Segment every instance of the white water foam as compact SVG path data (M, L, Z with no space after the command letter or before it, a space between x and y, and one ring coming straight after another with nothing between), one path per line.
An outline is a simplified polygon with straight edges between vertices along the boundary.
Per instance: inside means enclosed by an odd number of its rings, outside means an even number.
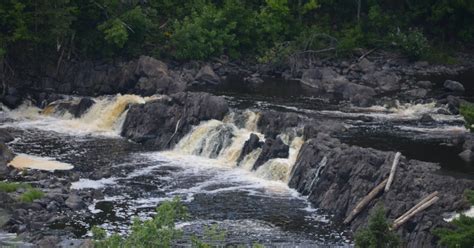
M58 109L59 103L76 103L78 99L54 102L43 109L38 108L27 102L15 110L10 111L6 110L7 116L15 120L13 123L4 123L2 127L11 127L27 129L38 129L74 135L78 136L91 135L110 136L115 137L119 136L124 121L126 116L128 106L131 104L142 104L147 101L159 98L160 96L156 96L144 98L136 95L118 95L114 96L105 96L93 99L96 103L79 118L74 118L69 112Z
M75 182L72 183L70 188L73 189L77 190L84 189L98 189L103 188L110 185L116 184L116 178L112 177L110 178L104 178L99 180L81 179L79 181Z

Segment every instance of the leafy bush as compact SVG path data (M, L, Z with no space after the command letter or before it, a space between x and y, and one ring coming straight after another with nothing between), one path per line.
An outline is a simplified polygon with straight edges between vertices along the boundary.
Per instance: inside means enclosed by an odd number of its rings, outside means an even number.
M41 199L44 195L44 194L41 190L35 189L29 189L21 195L20 196L20 201L24 202L28 202L28 203L32 202L37 199Z
M430 48L428 41L421 31L417 30L412 30L407 33L404 33L399 31L390 35L391 40L396 47L400 48L402 52L408 56L413 59L418 59L424 56L429 52Z
M360 230L356 233L355 237L355 241L356 247L371 248L391 248L400 246L400 239L394 232L390 230L390 225L385 216L385 210L381 207L377 207L373 215L369 218L368 227Z
M474 104L472 103L466 102L462 102L460 105L459 111L460 113L464 118L466 122L466 128L471 129L469 130L473 131L474 117Z
M174 241L182 235L182 231L175 229L175 222L184 218L187 216L187 212L186 207L181 204L179 198L176 198L171 201L163 202L157 209L157 214L150 220L142 221L137 218L133 221L130 235L124 239L119 234L114 234L104 239L106 233L98 228L93 228L94 239L96 239L95 246L99 248L122 247L171 247Z
M462 214L458 217L460 218L456 218L450 223L453 225L454 229L441 228L435 229L433 233L440 238L439 244L451 248L469 248L474 247L474 218L468 217ZM467 189L464 193L465 198L470 204L474 205L474 190Z
M31 186L30 184L22 183L14 183L4 182L0 182L0 191L6 192L8 193L17 191L20 188L28 189L32 187Z
M227 23L223 12L219 10L213 5L207 5L202 8L200 13L194 12L192 16L184 18L184 20L175 22L174 27L174 32L171 38L175 50L174 54L177 59L206 59L212 56L220 55L224 53L226 47L235 47L235 35L230 32L236 27L236 23Z

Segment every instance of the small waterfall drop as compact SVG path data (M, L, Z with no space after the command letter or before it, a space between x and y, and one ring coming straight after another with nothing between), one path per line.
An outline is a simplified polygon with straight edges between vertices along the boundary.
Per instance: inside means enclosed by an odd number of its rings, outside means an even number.
M235 115L233 112L222 121L212 120L203 122L199 125L193 128L174 148L174 152L201 156L215 159L227 167L238 167L248 171L252 170L254 164L262 152L262 148L256 148L248 154L238 163L237 162L240 156L245 143L253 132L263 141L264 135L257 132L257 124L260 117L259 113L247 111L242 114L247 118L243 124L244 128L238 128L235 123ZM276 180L288 182L289 174L297 158L298 153L303 143L303 138L292 135L282 134L281 139L290 144L289 158L285 158L271 159L256 170L255 175L268 180Z
M289 156L288 158L282 158L270 159L257 169L256 174L261 177L266 179L273 180L279 180L284 182L288 182L291 170L295 163L300 149L304 142L303 137L295 137L292 141L290 145Z
M130 104L143 104L148 101L157 98L158 96L144 98L136 95L118 95L114 96L105 96L94 99L95 103L79 118L76 118L64 108L59 107L62 104L68 104L73 105L78 103L80 99L76 98L65 100L61 100L51 103L43 109L39 109L30 103L26 103L14 110L9 112L10 116L16 119L21 119L26 121L21 124L28 128L37 128L60 132L78 134L90 134L111 135L115 136L119 134L123 123L125 119L127 110Z

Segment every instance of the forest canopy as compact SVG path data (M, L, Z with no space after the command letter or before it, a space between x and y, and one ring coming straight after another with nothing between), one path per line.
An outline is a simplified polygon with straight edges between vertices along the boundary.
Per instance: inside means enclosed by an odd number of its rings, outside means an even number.
M145 54L160 58L180 60L199 59L203 60L222 55L234 58L257 59L263 62L271 61L297 50L309 50L316 51L327 49L338 56L350 54L356 47L394 49L414 59L422 58L433 48L446 48L450 47L465 48L474 43L474 0L407 0L403 1L385 0L206 0L67 0L46 1L26 0L3 0L0 4L0 58L17 57L42 57L90 59L121 57L132 57Z

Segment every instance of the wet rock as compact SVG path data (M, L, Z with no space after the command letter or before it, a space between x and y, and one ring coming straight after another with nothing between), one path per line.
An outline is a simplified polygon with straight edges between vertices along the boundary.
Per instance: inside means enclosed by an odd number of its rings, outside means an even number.
M433 84L429 81L419 81L416 83L419 87L423 88L428 89L432 88Z
M473 162L474 160L474 152L472 150L468 149L458 154L464 161L469 162Z
M141 56L138 61L136 70L135 71L136 76L139 78L136 86L134 92L141 95L149 96L155 94L171 94L181 92L185 89L186 85L184 81L175 73L171 72L168 68L166 64L153 58L146 56Z
M142 105L131 105L122 129L122 136L138 142L146 143L152 145L158 149L163 149L171 147L175 144L190 131L193 125L197 125L202 121L214 119L221 120L228 113L228 106L224 98L201 92L183 92L149 102Z
M443 85L444 88L450 91L457 92L461 93L465 91L464 86L459 82L451 80L446 80Z
M376 72L371 74L367 74L363 76L362 80L366 82L367 85L373 85L377 87L378 91L383 92L391 92L396 91L400 89L400 83L399 83L401 79L398 75L392 72L386 71L378 71Z
M358 106L367 107L373 105L375 101L374 101L373 97L376 95L375 90L369 87L353 83L346 83L344 84L340 84L336 89L335 87L335 92L339 94L345 100L349 100L353 104Z
M205 65L200 69L195 78L195 80L204 84L212 85L216 85L220 83L221 81L219 77L214 71L211 66L207 65Z
M362 198L388 175L395 153L346 145L324 133L320 133L317 137L306 141L301 150L292 171L289 186L294 188L308 197L313 204L333 214L339 219L343 220ZM474 187L474 181L444 176L435 172L440 168L435 164L411 160L402 157L396 172L395 181L389 191L376 198L349 224L351 230L356 231L367 223L370 211L376 204L383 204L388 211L388 218L393 219L398 217L416 204L423 197L435 191L439 192L440 200L434 205L418 214L408 223L402 226L398 231L407 242L407 247L417 247L421 244L425 247L436 247L436 240L430 231L445 224L442 217L443 213L457 210L465 206L463 194L465 189ZM320 164L326 158L325 167Z
M168 74L168 68L166 64L160 61L148 56L140 56L140 58L138 59L135 71L135 74L140 77L160 77L164 76Z
M4 177L10 173L10 168L7 166L10 161L14 158L14 153L10 150L8 146L3 143L0 143L0 179Z
M318 68L305 70L300 81L302 84L317 92L334 92L334 88L341 84L346 84L350 82L343 76L338 74L333 68L329 67L325 67L323 68Z
M66 199L65 204L68 207L73 210L79 210L85 207L85 204L82 199L79 195L75 193L71 193L69 197Z
M4 129L0 129L0 142L2 143L6 143L10 142L14 140L14 138L8 130Z
M237 160L237 164L241 162L245 157L245 156L249 154L254 150L258 148L262 147L263 143L264 142L260 142L260 140L258 136L256 134L252 133L251 132L249 139L246 141L245 142L240 155L239 154L239 158Z
M76 106L73 112L74 117L79 118L91 108L95 103L95 101L89 98L82 98Z
M262 148L262 151L253 166L253 170L255 170L262 165L267 161L274 158L287 158L289 155L289 146L287 145L279 138L275 139L269 138L267 139L266 139L264 144Z
M446 98L448 110L453 114L459 114L459 109L461 101L459 98L460 97L453 96L449 96Z
M420 122L423 123L432 123L436 122L431 115L427 114L423 114L421 118L420 117Z
M367 59L365 58L364 58L357 64L359 68L359 69L365 72L370 72L375 70L375 64Z
M44 237L36 243L39 248L46 248L57 247L57 245L60 241L59 237L55 236L48 236Z
M6 94L1 100L1 102L6 106L11 109L13 109L19 106L22 102L22 97L17 89L13 87L9 87L7 91L6 90Z
M276 138L277 135L291 128L297 127L299 125L303 122L303 118L295 113L289 113L273 111L262 111L261 116L257 124L258 128L265 136L265 137Z
M416 98L423 98L427 95L428 91L426 89L418 88L419 89L414 89L406 91L406 93L405 94L411 97Z

